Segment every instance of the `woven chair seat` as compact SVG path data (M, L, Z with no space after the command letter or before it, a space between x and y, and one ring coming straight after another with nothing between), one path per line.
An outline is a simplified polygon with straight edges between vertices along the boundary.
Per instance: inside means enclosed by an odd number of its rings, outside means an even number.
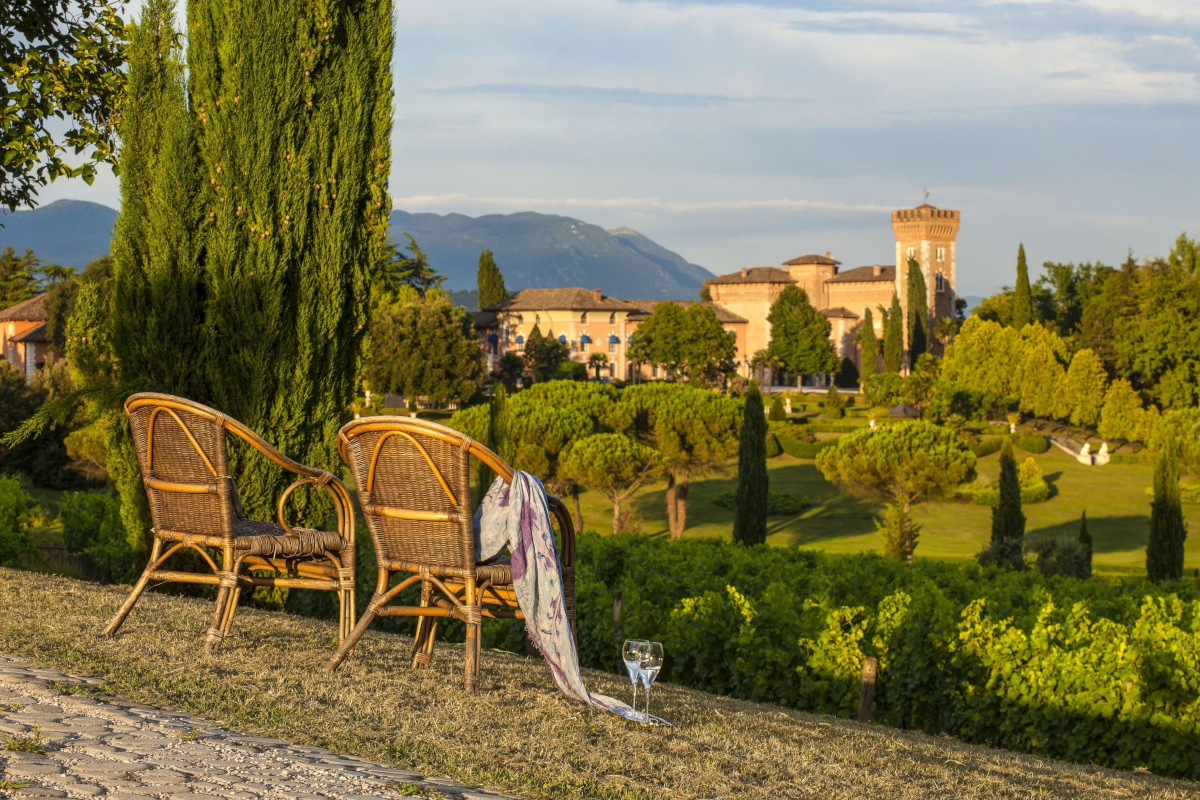
M237 551L256 555L277 557L290 556L310 556L332 551L340 551L350 546L338 533L293 527L291 535L280 525L255 520L239 519L233 523L235 537L234 546Z

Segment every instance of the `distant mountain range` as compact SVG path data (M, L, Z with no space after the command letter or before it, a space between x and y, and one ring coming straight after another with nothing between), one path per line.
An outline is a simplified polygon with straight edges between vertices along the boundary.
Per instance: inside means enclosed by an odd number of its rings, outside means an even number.
M412 214L397 210L392 213L389 233L400 245L407 246L406 234L411 234L428 257L431 266L446 277L446 289L474 290L479 251L490 248L510 290L575 286L599 289L612 296L645 299L694 299L710 273L630 228L609 231L573 218L529 212L472 218L461 214ZM89 261L108 252L116 210L88 201L59 200L33 210L0 214L0 249L11 246L20 253L29 248L43 261L81 269Z
M10 246L19 254L29 249L44 262L73 267L80 271L90 260L109 253L112 228L118 214L113 208L87 201L59 200L35 209L10 213L0 210L0 250Z
M393 239L406 246L405 234L411 234L428 257L431 266L446 277L446 288L457 290L475 288L478 259L482 249L490 249L510 291L526 288L572 287L597 288L612 296L647 299L697 299L701 284L713 274L627 227L610 231L572 218L528 212L472 218L461 214L412 214L397 210L392 212L389 230Z

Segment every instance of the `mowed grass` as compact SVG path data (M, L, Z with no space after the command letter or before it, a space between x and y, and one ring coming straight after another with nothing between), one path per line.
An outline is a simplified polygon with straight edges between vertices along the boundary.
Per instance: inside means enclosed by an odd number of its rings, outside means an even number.
M0 620L0 651L22 656L36 665L106 679L111 690L135 701L188 712L238 730L371 758L481 788L535 798L932 798L1200 798L1198 784L1044 759L928 736L718 697L665 684L655 687L655 710L677 724L669 729L643 727L566 699L556 690L542 660L498 652L484 652L480 692L469 696L461 690L462 646L438 642L432 668L414 672L407 668L410 638L369 632L343 670L329 675L321 668L335 646L335 629L325 622L254 609L242 609L220 655L207 657L200 647L212 608L208 601L147 593L115 639L100 637L100 629L129 587L104 587L40 574L0 569L0 606L11 611ZM624 677L586 670L584 679L592 690L623 698L630 688Z
M1111 464L1101 467L1084 466L1056 448L1034 457L1054 491L1049 501L1024 507L1029 539L1077 535L1081 513L1086 510L1089 530L1094 540L1094 567L1099 571L1143 574L1151 497L1145 493L1152 484L1152 464ZM813 505L796 517L768 517L769 543L781 546L797 546L837 553L858 553L882 548L874 520L882 511L882 501L854 496L825 480L813 461L793 458L784 454L768 461L771 491L803 494ZM969 560L985 546L990 536L991 509L984 506L945 501L918 504L913 515L921 527L917 556ZM734 512L716 505L717 496L736 488L736 461L693 480L689 497L686 536L730 537ZM633 498L632 507L642 516L644 534L667 535L664 483L645 486ZM584 492L580 499L586 528L604 532L611 530L611 505L597 492ZM1186 569L1200 568L1200 505L1186 504L1184 510L1191 534L1185 544ZM995 454L979 459L977 471L994 482L999 475L999 456ZM1018 462L1030 456L1018 449Z

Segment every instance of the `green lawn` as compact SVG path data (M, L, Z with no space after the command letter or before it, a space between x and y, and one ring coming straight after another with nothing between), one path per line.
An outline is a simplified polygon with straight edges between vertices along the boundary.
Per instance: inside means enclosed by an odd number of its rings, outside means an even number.
M1150 497L1145 492L1152 482L1152 465L1115 464L1088 468L1054 448L1036 458L1054 492L1049 502L1025 507L1029 537L1076 536L1081 513L1086 509L1094 545L1094 563L1099 571L1144 573L1144 552L1148 530ZM853 553L879 549L881 543L872 520L881 512L882 503L849 495L825 480L813 462L782 455L768 462L772 492L801 492L813 505L798 517L769 517L769 543L780 546L800 546L840 553ZM922 526L917 556L969 559L982 549L990 534L990 508L955 502L918 504L913 515ZM715 504L715 497L735 487L735 461L721 470L693 481L689 499L687 536L729 537L734 513ZM667 535L663 483L642 488L631 503L643 517L643 534ZM587 529L611 530L611 506L596 492L584 492L580 498ZM1193 535L1186 541L1186 569L1200 568L1200 504L1183 507ZM998 454L980 459L978 473L995 481L999 473ZM1028 455L1018 450L1019 462Z

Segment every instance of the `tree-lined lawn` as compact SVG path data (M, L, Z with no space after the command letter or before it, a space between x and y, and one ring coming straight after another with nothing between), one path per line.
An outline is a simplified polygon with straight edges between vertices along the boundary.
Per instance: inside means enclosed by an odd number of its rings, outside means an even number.
M1086 509L1094 547L1094 564L1098 571L1144 573L1145 549L1148 533L1152 464L1111 464L1101 467L1086 467L1056 449L1035 457L1054 493L1047 503L1025 506L1028 537L1076 536L1081 513ZM883 502L851 496L825 480L813 461L796 459L784 454L768 461L771 492L797 492L809 499L810 507L797 517L768 517L768 543L780 546L799 546L841 553L882 550L882 537L875 532L874 518L882 512ZM916 556L969 559L985 546L990 534L990 508L958 502L923 503L914 507L914 520L922 525ZM736 488L735 461L722 471L692 481L686 536L730 537L735 512L716 505L717 496ZM630 506L642 515L644 535L667 535L664 483L646 485L634 497ZM610 507L597 492L585 492L580 496L586 528L606 532L610 526ZM1185 569L1200 568L1200 504L1183 506L1191 533L1185 545ZM997 454L980 459L977 466L979 474L995 482L1000 468ZM1018 450L1018 463L1029 456Z

